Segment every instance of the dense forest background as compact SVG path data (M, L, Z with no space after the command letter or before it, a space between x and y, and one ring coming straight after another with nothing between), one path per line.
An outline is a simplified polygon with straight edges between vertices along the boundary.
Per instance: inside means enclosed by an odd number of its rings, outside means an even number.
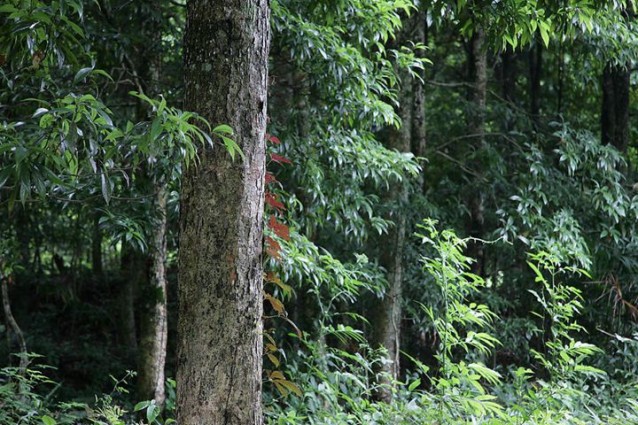
M556 0L447 1L431 0L271 0L264 255L264 413L266 423L358 424L469 423L514 424L638 423L638 222L636 65L638 58L636 11L632 1ZM230 126L184 110L183 47L187 5L180 0L7 0L0 5L0 273L4 321L0 328L0 424L94 424L171 423L176 409L177 286L180 195L183 170L200 165L198 150L222 150L233 163L241 163L244 153Z

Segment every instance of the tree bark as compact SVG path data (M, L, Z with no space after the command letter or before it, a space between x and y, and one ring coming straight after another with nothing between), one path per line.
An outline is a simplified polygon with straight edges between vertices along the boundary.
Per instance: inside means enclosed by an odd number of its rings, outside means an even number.
M542 67L542 42L536 41L535 46L530 49L528 53L529 73L530 110L533 124L538 128L540 121L540 107L541 89Z
M610 144L616 147L620 152L626 152L628 146L629 136L629 105L630 83L630 73L629 68L612 64L607 64L603 72L602 81L602 90L603 94L601 114L601 140L603 144Z
M194 0L188 3L185 39L185 108L197 112L213 123L226 123L232 127L245 156L234 161L222 147L216 146L201 153L200 163L189 168L183 178L180 225L178 353L177 378L177 421L182 425L233 424L263 424L261 407L263 342L262 337L262 251L265 157L265 140L269 36L269 11L267 0L248 2L237 0L220 1Z
M407 204L409 183L404 179L400 181L392 182L383 197L386 205L390 208L386 218L394 222L394 226L390 227L381 244L379 260L380 265L386 269L386 275L388 283L387 290L382 299L373 324L373 338L375 345L383 346L387 351L386 361L381 366L379 383L383 384L376 395L382 400L389 403L392 399L392 382L398 379L400 370L400 347L401 323L403 314L402 303L403 281L403 255L405 244L406 222L406 214L405 209ZM383 138L384 145L389 149L404 152L410 152L412 147L412 116L415 106L411 95L412 83L410 75L404 70L400 70L401 86L399 97L399 106L397 112L403 125L398 129L392 128L388 129ZM408 34L404 34L399 38L407 40Z
M139 349L140 353L138 371L138 395L144 400L154 399L158 406L163 406L165 399L165 369L167 338L167 288L166 273L167 241L166 237L167 225L167 188L165 183L159 183L155 185L156 192L155 212L158 216L153 226L154 233L151 248L152 265L149 283L152 293L150 297L151 305L147 306L149 310L142 321Z
M167 216L168 184L167 177L155 174L152 169L148 170L141 169L140 173L144 179L150 180L155 196L152 213L156 217L152 222L152 231L149 256L150 274L144 282L148 285L144 288L150 296L144 297L145 306L141 309L137 391L139 397L144 400L152 399L161 407L165 400L165 370L167 342L167 322L168 318L167 301L167 278L166 274L168 221ZM147 94L154 98L161 94L162 58L158 49L150 46L143 46L138 65L138 73L146 83ZM143 25L143 30L154 36L161 34L161 19L152 13L151 3L139 2L138 19ZM146 117L148 113L148 104L140 103L140 117Z
M6 322L11 330L15 335L18 341L20 351L19 371L21 375L25 374L28 365L27 348L26 341L23 333L15 319L12 313L10 303L8 291L8 284L9 276L4 276L3 269L4 265L1 259L0 261L0 285L2 294L3 310ZM9 333L9 329L7 329L7 336ZM9 337L7 341L11 341ZM9 345L9 350L12 350Z
M137 252L123 240L122 244L121 263L122 287L119 292L120 298L118 302L120 318L118 325L120 343L124 346L124 351L134 359L133 355L137 354L137 337L135 313L135 293L137 288L141 286L146 279L146 271L145 256Z
M425 71L417 71L423 80L422 82L417 78L413 78L412 87L411 147L412 153L417 157L425 157L427 144L426 118L425 107L425 90L424 86L425 76ZM427 47L427 23L426 10L424 5L420 5L418 10L415 15L416 24L414 32L414 41L417 43L422 43ZM424 173L420 173L418 180L420 190L425 194L425 184ZM425 52L423 51L416 52L419 57L425 57Z
M102 232L99 225L100 215L99 211L94 211L93 221L92 244L92 249L91 253L92 257L92 263L93 275L98 278L103 278L103 264L102 247L103 237Z
M473 136L477 144L472 148L478 150L485 142L486 99L487 95L487 49L485 43L485 34L481 28L477 28L471 40L468 62L471 85L470 99L471 109L469 118L468 133ZM478 190L472 190L467 200L470 214L467 224L467 234L475 238L481 238L484 233L484 203L483 194ZM484 252L483 245L477 241L471 241L468 245L468 255L476 260L472 268L474 273L482 275L484 271Z

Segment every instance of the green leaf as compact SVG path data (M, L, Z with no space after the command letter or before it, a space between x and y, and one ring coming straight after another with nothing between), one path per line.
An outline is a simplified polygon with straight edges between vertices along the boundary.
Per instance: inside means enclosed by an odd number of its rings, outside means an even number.
M53 418L47 415L45 415L40 418L43 424L46 425L56 425L57 423L57 421Z
M150 133L150 139L153 141L157 141L159 135L161 134L162 130L162 125L160 117L157 117L153 120Z
M213 130L214 133L230 135L234 135L234 130L229 126L225 124L221 124L221 125L216 126Z
M135 412L140 411L144 409L149 406L151 402L149 401L141 401L134 406L134 410Z

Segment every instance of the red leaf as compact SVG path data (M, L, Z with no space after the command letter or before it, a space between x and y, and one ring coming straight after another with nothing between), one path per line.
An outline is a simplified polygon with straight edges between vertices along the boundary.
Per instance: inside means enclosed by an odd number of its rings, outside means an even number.
M279 145L281 142L279 138L268 133L266 133L266 140L274 144Z
M276 235L287 241L290 241L289 227L282 223L280 223L276 220L274 216L271 216L269 222L269 226L273 231Z
M269 172L266 172L265 177L265 184L267 185L274 182L278 182L277 181L273 174Z
M279 201L277 195L266 191L265 196L265 200L266 204L279 211L281 211L285 210L285 208L284 204Z
M271 160L278 163L282 164L283 163L291 164L292 162L287 158L277 154L273 153L271 153Z
M267 236L265 237L266 247L266 253L271 257L277 260L281 260L281 247L278 242L273 239L273 238Z

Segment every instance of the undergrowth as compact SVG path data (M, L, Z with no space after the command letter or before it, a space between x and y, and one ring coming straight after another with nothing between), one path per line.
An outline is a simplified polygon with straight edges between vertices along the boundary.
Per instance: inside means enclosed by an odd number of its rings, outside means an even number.
M380 385L388 379L379 379L380 362L385 361L382 350L372 348L354 327L337 338L325 338L333 331L327 330L318 338L300 338L295 352L287 352L286 374L302 391L302 395L283 394L267 387L264 400L267 424L468 424L515 425L582 424L638 424L638 385L635 379L638 368L634 360L638 354L638 334L631 337L608 335L616 351L606 353L595 345L582 341L584 329L577 321L583 303L581 291L568 283L588 276L585 270L561 266L557 259L543 252L530 255L528 264L535 283L532 294L537 303L533 310L536 324L532 332L541 343L531 350L532 364L523 366L489 365L493 350L502 344L492 330L498 315L486 305L477 301L479 292L491 290L482 278L471 272L472 260L464 255L467 241L459 238L451 231L438 231L434 221L425 220L419 230L424 254L421 259L424 272L430 278L443 301L441 309L424 304L419 307L435 329L439 342L432 362L410 357L409 370L402 381L387 384L392 395L392 403L377 402ZM0 424L96 424L113 425L146 424L162 425L174 422L175 381L167 381L168 399L163 409L149 401L133 403L126 387L134 372L128 372L123 379L115 379L110 393L96 397L92 404L56 400L59 385L47 378L47 367L34 365L40 358L31 356L31 366L24 370L14 367L0 369ZM336 317L344 314L332 306L323 313ZM330 329L340 326L334 321Z

